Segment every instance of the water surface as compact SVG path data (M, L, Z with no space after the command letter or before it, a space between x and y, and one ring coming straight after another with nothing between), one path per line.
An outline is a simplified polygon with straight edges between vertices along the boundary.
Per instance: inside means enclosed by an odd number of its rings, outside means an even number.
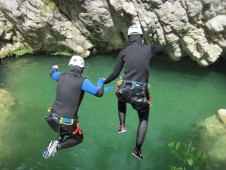
M225 98L226 94L226 64L219 62L206 68L200 67L194 62L189 59L184 59L175 63L166 57L154 57L151 63L150 76L152 103L150 114L149 128L147 134L143 147L143 151L144 161L139 161L130 154L135 144L136 131L138 120L136 112L129 106L127 117L127 132L122 134L117 134L118 123L117 110L117 101L113 91L107 91L102 98L97 98L86 93L84 99L79 111L79 117L82 129L84 133L84 142L76 147L59 151L52 157L47 160L43 160L41 155L51 139L55 139L57 135L52 131L43 118L47 113L47 109L53 102L55 97L56 83L48 76L52 65L58 64L61 72L68 71L68 57L46 56L34 55L11 59L4 64L0 65L0 86L8 91L15 96L16 104L11 113L7 115L1 115L4 119L0 125L0 169L3 170L31 170L36 169L40 170L51 169L100 170L136 170L140 169L145 170L166 170L174 162L169 152L168 143L172 140L183 140L191 130L192 124L203 120L216 113L219 108L226 108ZM83 75L87 77L95 84L99 77L107 77L113 69L116 60L113 55L106 55L104 56L94 56L85 60L86 67ZM116 80L106 86L108 87L115 85Z

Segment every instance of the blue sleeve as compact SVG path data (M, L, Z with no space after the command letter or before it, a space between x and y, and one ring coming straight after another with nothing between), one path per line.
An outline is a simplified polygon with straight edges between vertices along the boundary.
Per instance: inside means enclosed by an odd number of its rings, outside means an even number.
M93 84L87 79L85 79L82 86L82 90L83 90L91 94L95 95L99 89L103 87L104 81L103 79L98 79L97 85L98 84L96 87L94 84Z
M59 76L61 73L62 72L58 72L57 69L58 68L54 68L52 69L50 74L53 79L57 81Z

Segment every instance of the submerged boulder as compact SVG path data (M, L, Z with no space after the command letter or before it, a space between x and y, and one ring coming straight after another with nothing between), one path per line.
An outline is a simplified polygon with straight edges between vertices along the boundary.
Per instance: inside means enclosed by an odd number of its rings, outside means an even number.
M11 95L8 91L4 89L0 89L0 110L1 114L3 112L8 112L15 104L15 100L14 96Z
M218 109L217 114L208 118L204 121L202 123L205 128L201 135L201 144L204 150L208 153L210 160L212 168L217 170L221 170L225 169L226 165L226 117L226 109Z

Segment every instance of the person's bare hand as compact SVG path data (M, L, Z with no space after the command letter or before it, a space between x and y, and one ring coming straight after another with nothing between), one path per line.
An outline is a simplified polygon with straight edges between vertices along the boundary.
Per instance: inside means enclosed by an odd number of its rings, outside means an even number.
M58 69L60 67L58 65L55 65L51 67L54 68Z

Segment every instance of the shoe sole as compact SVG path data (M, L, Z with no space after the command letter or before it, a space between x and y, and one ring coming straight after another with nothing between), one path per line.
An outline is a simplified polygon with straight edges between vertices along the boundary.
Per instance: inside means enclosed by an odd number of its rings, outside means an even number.
M123 131L118 131L118 133L123 133L127 131L128 130L121 130Z
M54 152L53 148L55 148L58 146L55 147L55 146L52 148L52 150L49 151L48 148L51 148L51 145L54 146L52 145L58 145L56 144L55 143L51 141L52 142L48 145L47 149L43 152L43 155L42 155L45 160L52 156L54 156L54 154L55 154L57 150L55 151ZM48 154L45 154L46 153Z
M144 159L138 156L134 153L131 154L140 160L142 160Z

